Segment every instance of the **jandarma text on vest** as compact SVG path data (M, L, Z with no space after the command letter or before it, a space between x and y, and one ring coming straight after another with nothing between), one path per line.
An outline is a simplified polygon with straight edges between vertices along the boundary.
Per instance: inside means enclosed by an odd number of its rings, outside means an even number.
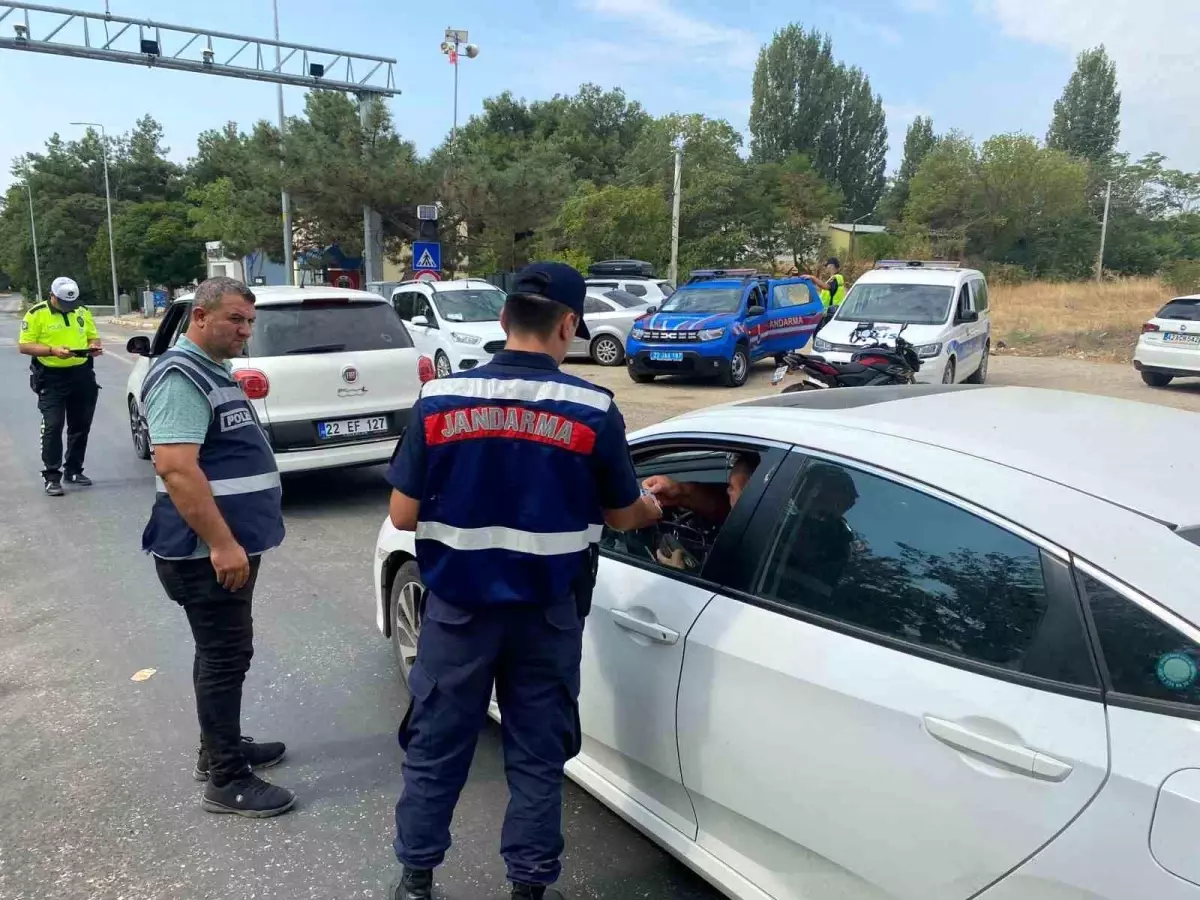
M535 411L518 407L488 406L476 406L432 413L424 418L426 441L429 446L480 438L499 438L525 440L559 447L572 451L586 454L591 452L595 443L595 431L587 425L562 415Z

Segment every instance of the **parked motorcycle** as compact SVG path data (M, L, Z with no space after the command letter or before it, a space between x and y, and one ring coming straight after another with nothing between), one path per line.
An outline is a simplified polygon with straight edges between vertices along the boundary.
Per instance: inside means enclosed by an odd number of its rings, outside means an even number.
M779 384L789 375L798 375L798 380L784 388L782 393L842 387L888 385L913 383L921 361L913 345L903 338L904 325L895 334L890 345L888 335L879 331L874 323L860 323L851 334L850 343L862 346L854 351L848 363L830 362L820 355L786 354L782 364L776 370L772 378L772 384Z

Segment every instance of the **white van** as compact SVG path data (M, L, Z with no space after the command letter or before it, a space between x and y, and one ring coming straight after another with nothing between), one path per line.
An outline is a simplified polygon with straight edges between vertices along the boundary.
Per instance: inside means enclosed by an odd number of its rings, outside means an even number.
M904 327L904 338L916 347L922 363L916 381L931 383L985 382L990 352L990 320L987 281L979 270L960 268L958 263L909 260L883 260L855 283L832 319L818 331L812 350L832 362L847 362L857 348L849 340L858 323L873 322L879 333L892 335Z

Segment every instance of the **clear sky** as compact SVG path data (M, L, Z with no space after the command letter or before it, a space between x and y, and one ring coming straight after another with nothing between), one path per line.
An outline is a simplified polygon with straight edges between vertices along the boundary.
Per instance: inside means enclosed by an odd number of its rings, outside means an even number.
M461 64L460 117L478 112L483 99L507 89L528 100L573 92L583 81L621 87L653 113L701 112L747 129L753 68L758 49L775 30L793 20L831 33L836 57L864 68L887 108L892 149L889 167L897 164L905 126L916 114L932 114L936 130L958 129L981 139L997 132L1023 131L1044 137L1051 112L1079 50L1104 42L1116 61L1124 101L1121 147L1135 155L1158 149L1177 167L1200 170L1200 80L1195 73L1200 44L1200 0L664 0L339 0L279 0L283 39L397 58L396 82L404 93L390 102L399 130L425 154L448 134L452 116L452 69L438 48L447 25L468 30L482 52ZM22 152L40 149L49 134L79 135L71 120L102 121L112 133L128 129L139 116L149 112L163 124L172 157L182 161L193 153L198 132L233 119L244 127L256 119L277 117L273 85L13 51L0 51L0 188L10 183L9 160ZM110 0L112 13L267 37L272 33L271 0ZM73 7L102 13L104 0L57 0ZM290 114L300 110L303 91L287 87L284 99Z

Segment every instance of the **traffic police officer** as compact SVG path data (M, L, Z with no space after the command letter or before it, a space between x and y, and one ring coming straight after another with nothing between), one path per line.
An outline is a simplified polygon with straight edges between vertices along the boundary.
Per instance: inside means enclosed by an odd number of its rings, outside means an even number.
M67 483L86 487L93 483L83 472L87 442L98 398L98 388L92 358L102 352L101 343L91 312L80 304L78 284L70 278L58 277L52 282L50 301L35 304L24 316L18 343L20 352L32 357L30 385L38 396L38 405L42 416L41 445L45 494L57 497L63 496L63 428L67 433L65 476Z
M415 531L417 559L428 592L416 660L408 678L412 701L398 736L406 751L403 793L397 805L395 851L405 870L391 900L429 900L434 870L451 844L449 826L494 689L501 710L506 772L511 793L500 844L515 899L540 900L560 873L563 765L580 750L578 700L583 619L590 604L602 524L624 531L649 526L662 514L652 497L643 497L633 471L622 418L609 392L558 370L574 337L589 338L583 319L586 284L578 271L562 263L537 263L520 272L500 316L508 341L488 365L425 384L387 478L394 488L389 513L397 529Z

